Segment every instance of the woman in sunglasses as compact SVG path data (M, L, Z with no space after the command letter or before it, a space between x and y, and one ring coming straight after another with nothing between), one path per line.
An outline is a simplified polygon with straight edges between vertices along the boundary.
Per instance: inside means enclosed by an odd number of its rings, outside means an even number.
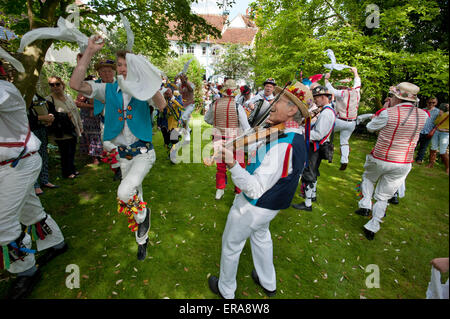
M56 76L52 76L48 80L51 92L46 98L49 102L53 103L57 112L66 114L73 125L73 129L71 131L65 130L61 137L55 137L55 141L58 146L61 158L62 177L73 179L80 173L76 170L74 161L76 149L77 139L83 131L83 128L79 111L73 100L69 95L65 94L65 85L61 78ZM67 123L66 126L71 124Z

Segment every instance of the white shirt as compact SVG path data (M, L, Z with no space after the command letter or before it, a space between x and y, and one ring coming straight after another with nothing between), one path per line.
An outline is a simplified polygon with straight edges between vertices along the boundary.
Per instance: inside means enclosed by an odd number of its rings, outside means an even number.
M118 146L121 145L127 146L132 144L140 140L132 133L127 124L126 115L126 108L131 100L132 97L124 92L122 92L123 98L123 118L125 119L124 123L124 127L122 131L115 138L111 140L111 143ZM84 95L88 98L93 98L102 101L106 100L106 83L97 83L89 81L90 82L86 82L91 85L92 89L91 95ZM154 105L153 99L146 100L150 105ZM117 88L117 92L121 91L119 85Z
M283 165L288 144L286 143L279 143L270 148L270 149L264 157L259 167L251 174L243 168L237 163L230 170L233 183L238 187L250 198L255 199L259 198L276 184L281 177L283 172ZM289 155L288 174L292 173L292 150ZM301 133L299 129L287 128L284 133L294 132L299 134Z
M370 132L375 132L380 130L384 127L385 127L388 121L388 114L387 110L382 110L378 115L373 117L371 121L366 125L367 130Z
M26 110L26 105L19 90L11 83L6 81L0 80L0 142L25 142L29 129L29 125ZM22 151L24 147L6 147L0 146L0 162L3 161L17 158ZM39 139L31 132L30 138L27 144L26 153L38 151L41 143Z
M333 111L327 108L327 109L322 110L318 116L317 120L311 130L310 135L310 141L321 141L325 136L329 135L325 141L325 142L330 140L330 134L329 134L332 129L336 119L336 117ZM328 104L327 106L332 106Z
M260 91L260 92L243 104L246 105L247 103L247 105L251 103L252 104L253 104L260 100L264 99L268 100L272 100L274 99L274 95L272 93L270 96L266 96L264 95L264 91Z

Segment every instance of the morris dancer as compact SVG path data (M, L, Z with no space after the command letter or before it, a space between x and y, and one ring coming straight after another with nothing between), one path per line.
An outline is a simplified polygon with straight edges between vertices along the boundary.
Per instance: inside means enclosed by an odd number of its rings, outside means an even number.
M104 151L102 155L102 161L110 164L110 168L114 173L113 180L116 181L122 178L120 167L120 157L116 146L112 144L108 141L103 141L103 145ZM115 61L107 59L108 60L102 60L95 64L95 68L99 75L99 79L93 82L98 83L113 83L115 80L115 74L116 66ZM104 115L105 105L104 101L94 99L94 115L100 117L101 136L103 136L104 126Z
M41 277L40 268L49 261L67 250L67 246L60 228L50 215L46 213L34 190L34 183L40 173L42 162L38 152L40 145L40 140L30 131L28 121L25 102L19 90L12 84L6 81L0 80L0 222L0 268L6 268L8 272L18 275L12 283L8 292L7 298L14 299L19 299L27 296ZM48 250L35 261L35 250L31 250L32 244L32 239L36 241L37 251ZM0 55L7 60L12 57L0 48ZM21 224L27 227L23 231Z
M73 72L70 82L72 88L89 98L105 101L105 122L103 140L108 141L118 148L120 156L120 164L123 177L117 192L119 213L128 215L129 227L135 234L138 245L137 259L145 260L150 224L150 210L143 200L142 183L154 163L156 158L152 143L152 124L149 103L154 102L161 112L166 104L164 99L158 90L161 85L160 71L155 68L142 56L135 55L124 51L117 51L117 65L118 81L111 83L100 83L84 82L83 77L94 54L102 49L104 44L103 39L98 36L89 39L88 47L79 61ZM134 79L128 82L127 78Z
M311 129L308 159L308 166L306 167L302 176L302 187L304 190L305 202L292 205L292 207L301 210L312 211L312 202L317 200L316 197L317 179L320 175L319 169L322 159L328 158L326 143L330 143L330 136L333 130L336 118L335 110L331 106L331 94L326 87L318 86L312 90L315 104L320 110L317 120Z
M340 132L340 143L341 157L340 161L341 165L339 169L342 170L346 170L349 160L349 155L350 151L349 142L350 137L356 126L360 96L361 80L357 72L357 67L351 67L350 70L354 73L353 86L351 89L342 84L336 89L329 83L330 73L325 74L325 84L328 89L335 97L335 109L337 116L334 132Z
M237 87L234 80L229 79L224 85L223 90L222 97L213 103L204 117L206 123L213 125L214 129L213 141L222 140L226 140L237 137L239 135L250 128L245 111L241 105L236 103L234 95L237 89ZM216 192L215 199L218 200L223 197L225 188L227 183L227 168L225 163L217 163L216 182ZM235 158L241 166L245 168L244 150L238 150L234 152ZM235 192L236 194L240 193L240 189L235 185Z
M192 113L195 107L194 94L195 86L192 82L188 81L188 77L185 73L181 73L178 77L180 80L179 91L181 94L183 102L184 110L181 116L180 121L182 121L187 131L187 134L184 140L184 144L189 144L190 140L190 131L189 122L191 117L191 113Z
M307 151L305 137L300 133L299 126L302 122L304 117L309 117L308 106L295 95L285 90L278 101L272 106L270 116L267 122L273 125L284 123L285 127L284 134L267 144L263 142L257 150L251 164L245 170L233 158L233 152L222 147L218 158L225 158L226 164L230 170L233 182L243 191L236 196L228 216L222 239L222 247L219 278L210 275L209 282L209 288L216 294L223 298L234 298L236 287L236 276L240 255L247 239L250 237L251 248L254 266L251 275L256 284L261 286L264 292L270 297L276 295L276 276L273 261L273 249L271 235L269 229L270 223L281 209L288 209L296 190L299 179L307 160ZM280 93L283 89L276 87L275 92Z
M429 114L425 111L416 107L417 97L420 88L412 83L403 82L391 88L389 93L393 95L390 102L392 106L378 111L373 119L366 125L369 132L379 131L376 145L370 154L366 156L361 186L362 198L358 204L359 208L355 213L364 216L369 216L372 209L372 219L362 227L366 238L372 241L379 228L386 211L388 200L391 199L405 180L412 166L414 159L414 150L421 131L424 126ZM372 208L372 196L376 201Z
M270 102L274 99L273 91L276 86L276 81L272 78L268 78L263 84L265 88L256 94L256 95L242 105L247 109L251 110L249 117L249 124L253 127L256 122L259 118L259 116L265 112L270 106Z
M237 104L241 105L244 109L248 118L249 114L250 116L251 110L248 106L248 103L252 97L251 91L249 87L246 85L240 87L240 93L237 97L236 95L236 104Z
M167 140L167 145L169 152L169 158L173 164L177 164L178 162L176 157L179 149L182 145L183 141L179 141L179 135L184 136L185 139L188 133L185 128L186 124L182 119L182 115L184 111L183 105L182 98L180 94L175 95L174 93L177 92L177 86L172 83L168 83L160 90L167 102L167 108L165 108L163 112L167 118L167 127L162 127L161 129L163 133L165 142L165 144Z

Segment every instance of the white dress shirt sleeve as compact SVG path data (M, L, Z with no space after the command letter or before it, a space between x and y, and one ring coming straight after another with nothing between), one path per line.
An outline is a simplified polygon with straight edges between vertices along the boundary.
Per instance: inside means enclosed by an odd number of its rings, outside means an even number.
M366 127L369 132L373 132L381 130L384 126L385 127L388 121L388 114L387 110L384 110L379 113L379 114L374 116L370 122L368 123Z
M211 125L213 125L214 121L214 103L211 103L209 108L204 117L205 122Z
M20 91L11 83L6 81L0 80L0 112L14 112L23 109L25 106L25 102L21 95Z
M353 88L358 88L358 90L361 88L359 88L361 85L361 79L358 75L357 77L355 77L353 82L354 82Z
M249 198L256 199L261 197L264 193L275 185L281 177L283 169L283 165L288 144L286 143L279 143L270 149L265 156L260 166L259 166L252 175L237 163L230 170L233 183L243 191ZM290 152L288 174L292 172L292 152Z
M86 81L86 83L90 85L92 89L92 91L91 95L84 95L86 98L93 99L91 98L96 99L103 102L104 103L106 99L105 95L106 89L106 83L97 83L93 81Z
M326 86L330 93L334 94L336 98L336 96L341 96L342 92L342 90L339 90L335 89L329 81L326 81Z
M310 133L310 140L313 141L320 141L326 136L329 134L332 128L335 121L335 116L332 110L331 110L327 108L321 112L315 124Z
M238 104L237 103L237 107L239 119L240 127L244 132L251 128L248 122L248 119L245 110L244 110L242 105Z

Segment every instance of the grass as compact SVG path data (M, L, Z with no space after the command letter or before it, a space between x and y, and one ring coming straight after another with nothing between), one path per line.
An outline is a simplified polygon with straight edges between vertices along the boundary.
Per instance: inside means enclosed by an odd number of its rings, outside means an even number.
M127 219L117 213L116 193L119 182L112 182L112 172L107 165L92 166L86 158L77 157L77 164L82 175L75 180L61 180L57 156L51 156L50 180L63 187L51 190L45 189L45 194L40 197L43 205L61 227L70 249L43 268L43 277L29 298L36 299L80 298L120 299L161 298L217 298L208 288L207 276L219 274L221 238L229 209L234 197L231 179L222 200L215 201L215 167L206 167L201 163L172 165L168 159L160 132L156 131L154 138L157 160L143 184L144 198L152 209L150 237L147 259L141 262L136 259L137 247L134 236L127 228ZM281 211L270 225L274 246L274 262L277 274L277 298L289 299L340 298L348 299L371 298L424 298L430 278L430 263L431 258L448 256L449 208L449 182L441 164L430 170L423 166L414 166L407 179L405 196L397 206L389 205L384 223L374 241L367 241L362 233L362 227L368 219L354 214L357 207L355 187L361 178L365 158L375 143L374 137L361 135L351 137L350 163L346 171L339 171L339 151L337 147L333 164L322 162L317 198L312 212L301 212L291 208ZM266 298L262 290L253 283L250 274L253 267L248 241L239 260L236 298L247 299ZM80 270L80 289L66 288L66 266L76 264ZM365 282L371 273L364 271L369 264L377 264L380 275L380 288L367 288ZM11 281L14 276L3 270L0 274L0 297L4 296ZM301 202L297 194L293 202ZM194 119L200 119L201 115L195 114ZM210 127L203 122L202 128ZM334 141L338 145L338 134Z

